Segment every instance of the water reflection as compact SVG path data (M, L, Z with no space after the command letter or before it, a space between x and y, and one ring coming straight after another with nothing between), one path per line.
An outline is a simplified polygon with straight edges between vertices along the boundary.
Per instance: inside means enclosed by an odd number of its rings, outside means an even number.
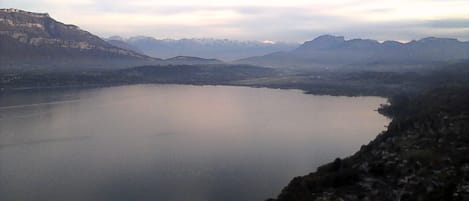
M338 97L305 95L296 90L281 90L218 86L146 85L131 86L84 90L13 94L0 97L0 200L164 200L168 201L227 200L263 200L276 195L292 177L312 171L320 164L341 156L348 155L370 140L382 130L389 120L374 111L385 99L373 97Z

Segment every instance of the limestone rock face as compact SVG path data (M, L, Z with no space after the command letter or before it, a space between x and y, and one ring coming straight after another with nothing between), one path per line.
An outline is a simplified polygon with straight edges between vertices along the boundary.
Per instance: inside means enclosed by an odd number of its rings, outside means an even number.
M145 60L151 58L142 54L113 46L96 36L73 25L68 25L55 20L45 13L36 13L24 11L16 9L0 9L0 57L2 57L1 68L8 64L15 65L17 61L36 60L42 62L46 59L63 59L72 58L76 60L81 59L124 59Z

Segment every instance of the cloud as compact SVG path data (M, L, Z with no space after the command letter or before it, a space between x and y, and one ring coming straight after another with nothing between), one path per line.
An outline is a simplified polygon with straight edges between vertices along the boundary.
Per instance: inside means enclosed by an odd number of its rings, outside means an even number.
M463 28L468 29L469 27L469 19L440 19L438 20L432 20L425 23L426 26L436 28Z
M321 34L339 34L348 37L366 37L382 40L391 39L408 40L431 35L457 37L466 41L469 22L469 2L462 0L449 0L445 1L431 0L334 0L322 1L300 0L248 0L226 1L204 0L175 0L169 1L153 0L19 0L12 1L0 0L3 6L39 12L48 12L58 20L70 24L75 24L94 33L104 36L117 35L129 36L136 35L147 35L161 38L206 37L284 41L299 42L310 39Z

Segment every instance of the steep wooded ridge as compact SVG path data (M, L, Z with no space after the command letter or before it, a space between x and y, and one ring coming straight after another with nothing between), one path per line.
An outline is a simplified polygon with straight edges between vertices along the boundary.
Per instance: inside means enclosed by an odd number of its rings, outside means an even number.
M390 99L391 105L385 106L380 109L381 112L394 117L387 130L379 135L375 140L364 146L355 154L345 159L337 159L333 162L318 168L316 172L300 177L294 178L283 190L277 199L270 199L270 201L348 201L363 200L376 201L423 200L434 201L469 200L469 88L442 88L429 91L416 97L400 95Z
M31 66L41 68L49 67L55 65L62 68L72 68L78 66L86 68L85 62L97 62L96 66L100 64L113 64L108 67L119 66L128 66L126 65L118 65L120 61L125 63L125 61L149 61L154 59L139 53L113 46L96 36L73 25L64 24L55 20L45 13L36 13L24 11L16 9L0 9L0 52L1 62L0 64L3 69L10 68L18 69L22 67L27 68Z
M269 67L308 69L318 70L339 68L344 69L351 69L388 70L403 70L414 69L423 67L428 68L432 66L458 62L465 59L469 59L469 42L461 42L456 39L429 37L404 43L393 41L389 41L379 42L375 40L363 39L359 39L345 40L344 37L328 35L324 35L304 43L299 47L291 51L274 53L261 56L248 58L237 61L239 63L245 63L255 65L261 65Z

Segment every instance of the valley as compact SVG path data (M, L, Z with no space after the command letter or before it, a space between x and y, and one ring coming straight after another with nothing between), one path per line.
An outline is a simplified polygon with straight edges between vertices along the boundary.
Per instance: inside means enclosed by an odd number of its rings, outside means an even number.
M469 43L454 38L426 37L405 42L364 39L347 39L342 36L322 35L301 44L215 39L158 39L143 36L102 38L78 27L57 21L48 14L14 9L0 9L0 199L11 200L56 200L79 198L83 200L132 200L136 198L171 200L258 200L270 197L272 201L302 201L371 200L384 201L407 200L468 200L468 166ZM55 177L58 171L66 180L53 180L48 187L41 182ZM181 198L176 188L181 185L191 190ZM38 164L42 174L34 174L33 166ZM76 176L75 167L81 168L83 175ZM296 177L280 191L290 178L302 174L308 175ZM121 155L127 156L125 164L120 159ZM298 169L288 169L291 164Z

